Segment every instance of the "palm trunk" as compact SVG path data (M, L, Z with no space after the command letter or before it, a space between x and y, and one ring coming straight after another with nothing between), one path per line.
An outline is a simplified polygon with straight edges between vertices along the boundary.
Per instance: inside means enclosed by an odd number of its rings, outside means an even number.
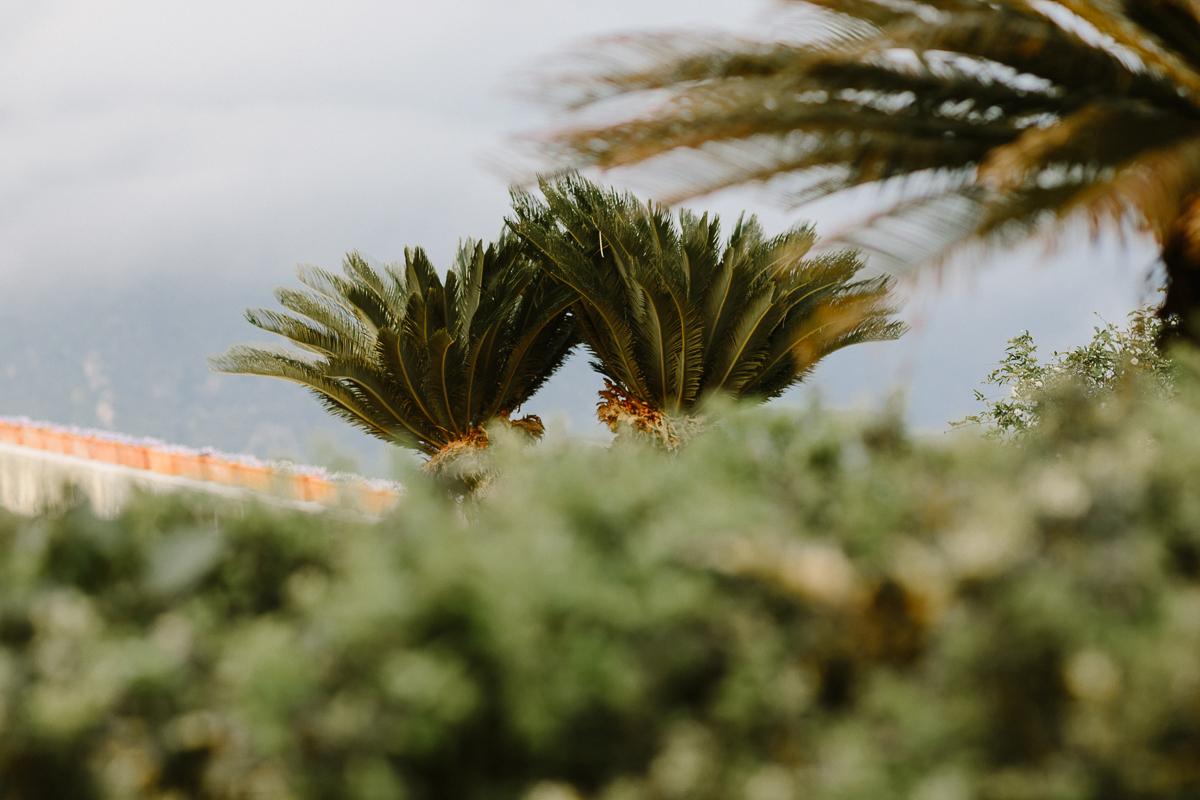
M704 419L683 414L670 415L639 400L621 387L606 379L606 388L599 393L602 402L598 405L597 417L619 437L631 434L636 438L647 440L669 451L676 450L704 426Z
M484 427L475 427L445 445L423 465L423 470L455 494L469 495L482 493L492 483L493 473L480 457L490 444L490 438ZM499 418L515 429L525 434L532 440L541 439L545 429L541 419L534 414L510 421L506 412L501 412Z
M1174 341L1183 341L1200 346L1200 193L1195 193L1184 202L1182 212L1177 218L1168 233L1162 247L1162 258L1167 274L1167 296L1157 314L1164 324L1159 340L1160 349Z

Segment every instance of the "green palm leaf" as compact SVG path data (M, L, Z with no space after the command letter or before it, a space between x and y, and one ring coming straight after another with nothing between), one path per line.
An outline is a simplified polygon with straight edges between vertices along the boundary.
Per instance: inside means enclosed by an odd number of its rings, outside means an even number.
M929 0L909 5L879 0L791 0L790 6L807 9L805 41L751 41L726 37L626 37L609 46L621 48L599 72L580 72L561 81L568 105L579 109L623 93L657 98L648 111L622 122L562 129L550 135L544 144L565 166L645 166L670 176L662 194L671 201L744 182L780 179L796 202L872 182L906 180L895 204L844 239L907 266L930 262L969 239L1008 243L1046 228L1046 222L1081 215L1096 227L1125 219L1159 238L1170 282L1164 315L1179 315L1188 336L1200 342L1200 145L1200 5L1187 0Z
M578 325L568 312L576 296L572 290L540 273L516 237L502 237L496 244L463 243L444 284L421 248L406 250L404 263L377 272L357 253L347 254L341 275L308 266L297 270L305 289L281 288L275 293L287 312L258 309L247 310L247 319L260 328L288 339L301 350L241 345L209 361L216 371L269 376L292 381L308 387L330 412L374 436L434 456L457 442L480 437L483 427L496 418L505 419L540 388L579 341ZM531 417L521 427L536 432L541 426Z
M704 397L716 393L760 399L775 397L806 375L823 356L853 342L896 338L904 327L891 319L888 280L854 281L863 263L850 251L810 259L807 254L815 239L811 228L800 227L767 241L754 218L739 221L727 243L721 243L719 220L682 211L676 220L664 207L643 204L631 195L605 191L576 175L541 184L542 201L524 191L515 191L513 229L529 243L545 272L578 293L574 308L596 368L610 383L600 417L615 425L613 402L622 402L650 428L664 415L690 417Z

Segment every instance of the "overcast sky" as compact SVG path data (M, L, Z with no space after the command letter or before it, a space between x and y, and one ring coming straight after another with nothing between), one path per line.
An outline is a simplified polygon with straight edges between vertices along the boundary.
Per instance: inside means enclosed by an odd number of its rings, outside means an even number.
M700 27L742 28L767 24L769 2L536 0L411 2L228 0L6 0L0 7L0 306L33 304L62 287L131 283L153 275L288 283L296 261L332 266L352 247L384 262L398 259L404 246L422 244L444 268L460 237L494 237L508 208L506 178L493 167L513 135L544 127L547 111L512 97L547 58L576 51L590 37L621 32ZM1046 259L1036 247L922 282L905 314L915 329L900 342L856 347L830 357L807 389L842 405L904 389L914 423L930 428L974 410L972 391L1003 352L1006 339L1028 327L1046 351L1085 342L1097 318L1119 321L1146 293L1145 270L1154 253L1146 244L1092 246L1077 238ZM737 191L689 204L731 214L750 206L775 230L800 218L752 191ZM587 417L590 394L562 384L548 392L541 413L566 405L573 419Z

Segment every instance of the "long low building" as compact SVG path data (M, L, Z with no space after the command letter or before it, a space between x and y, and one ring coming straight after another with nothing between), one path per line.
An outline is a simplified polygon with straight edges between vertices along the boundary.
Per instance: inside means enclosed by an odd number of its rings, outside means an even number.
M315 511L330 508L342 508L377 517L394 507L404 490L398 483L344 474L331 474L319 468L259 460L249 456L229 455L209 449L199 450L107 432L66 427L20 418L0 418L0 506L20 514L31 514L62 502L70 490L84 493L98 515L112 517L136 491L166 492L183 490L208 493L232 499L253 499L270 504Z

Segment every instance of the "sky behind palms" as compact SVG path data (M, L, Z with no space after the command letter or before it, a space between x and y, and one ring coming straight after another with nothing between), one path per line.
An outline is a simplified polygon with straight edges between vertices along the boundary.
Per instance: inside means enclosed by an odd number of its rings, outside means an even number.
M262 287L261 304L270 306L269 286L290 282L297 261L332 266L352 247L381 262L400 258L405 245L423 245L444 269L460 237L495 237L508 207L505 159L510 138L548 124L548 111L514 97L550 59L577 52L590 36L680 28L762 29L771 25L770 2L533 0L413 2L229 0L7 0L0 8L0 282L0 309L35 311L69 288L76 293L169 282ZM951 270L921 282L905 313L915 330L899 342L861 346L833 355L794 400L816 390L835 404L848 404L905 387L912 422L932 429L975 409L971 392L1002 354L1006 339L1028 327L1045 351L1084 342L1100 315L1117 322L1148 292L1144 276L1154 251L1144 243L1093 247L1077 236L1045 259L1037 245L990 259L984 268ZM827 230L855 209L837 200L798 213L778 207L760 191L738 190L688 203L732 216L745 207L760 214L770 232L807 216ZM597 381L579 358L529 406L541 414L567 413L576 431L588 426ZM232 288L218 324L233 325L244 304ZM170 336L140 342L137 347L172 348ZM245 324L229 343L262 336ZM84 363L57 366L81 372Z

